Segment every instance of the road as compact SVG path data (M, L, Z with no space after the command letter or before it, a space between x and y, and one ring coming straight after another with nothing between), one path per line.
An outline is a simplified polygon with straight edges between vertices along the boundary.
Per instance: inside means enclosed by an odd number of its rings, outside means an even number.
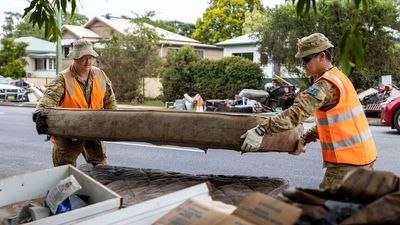
M214 174L279 177L288 180L290 184L298 187L317 188L323 174L320 149L318 142L307 145L307 152L299 156L295 156L284 153L247 153L242 155L238 152L232 151L210 149L206 155L202 150L193 148L182 148L174 146L156 146L144 143L132 142L107 142L108 154L108 163L117 166L158 169L193 174ZM43 141L45 137L36 134L35 125L30 118L33 108L0 106L0 178L46 168L52 167L51 156L51 143ZM399 158L400 154L400 135L386 127L370 126L378 149L379 157L375 165L375 169L380 170L391 171L400 176ZM84 160L81 156L78 160L78 164L83 164ZM305 123L305 127L311 127L311 123Z

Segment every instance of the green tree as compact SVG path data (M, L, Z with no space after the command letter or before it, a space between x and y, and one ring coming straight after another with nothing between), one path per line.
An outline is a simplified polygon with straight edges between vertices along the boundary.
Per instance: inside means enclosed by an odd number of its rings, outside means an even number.
M88 18L84 15L77 13L72 14L68 12L62 14L62 24L65 25L73 25L80 26L85 24L88 20Z
M170 52L167 56L163 71L161 77L161 82L163 86L163 96L165 101L171 101L182 98L185 93L192 96L198 93L205 99L222 99L233 98L241 90L245 88L254 88L258 89L262 87L262 82L263 74L258 64L254 63L250 60L239 57L225 57L219 60L201 59L198 54L194 51L193 47L186 46L175 52Z
M165 59L164 68L161 75L161 81L163 88L163 100L167 101L171 101L177 99L182 98L183 94L188 93L190 96L195 94L193 86L194 81L193 78L194 68L193 64L201 59L199 55L195 51L193 47L189 46L185 46L181 48L176 52L169 51Z
M21 14L7 11L3 13L6 15L4 23L2 26L3 32L4 37L13 37L14 35L15 28L16 24L20 19L21 21L22 16Z
M231 57L226 57L216 60L204 59L195 64L194 73L194 91L201 94L206 99L231 99L243 89L247 88L254 89L261 89L262 85L263 73L259 65L247 59L236 56Z
M178 21L166 21L166 23L168 23L175 27L176 28L175 31L171 31L177 33L183 36L191 38L193 33L195 30L195 25L191 23L186 23Z
M29 15L24 17L24 19L19 23L16 26L14 34L14 37L28 37L30 36L35 37L41 39L46 39L45 34L44 27L40 28L39 29L38 25L32 25L29 20L30 20L30 13Z
M28 7L24 9L24 13L23 18L29 15L29 21L33 26L37 25L40 29L44 26L45 34L46 39L52 35L56 42L61 36L61 32L57 26L55 15L56 15L57 9L61 11L65 14L67 14L67 7L71 7L70 8L71 15L74 15L76 8L76 0L59 0L55 1L37 0L33 0Z
M245 14L245 22L243 23L242 32L244 34L252 33L254 32L258 32L263 29L262 28L267 18L265 12L260 10L256 10L258 9L251 11L253 12L247 11Z
M145 23L152 25L156 27L161 28L174 33L177 33L183 36L190 37L191 37L193 33L195 28L194 24L181 22L179 21L174 21L154 20L153 17L157 14L153 11L149 11L149 12L144 13L144 15L140 15L136 13L132 13L135 15L135 19L128 16L121 16L134 22Z
M133 102L135 103L143 101L143 96L141 93L144 77L156 76L158 73L160 64L158 52L158 42L159 38L154 30L141 26L137 29L125 35L113 36L112 39L104 43L104 48L97 49L99 52L98 62L113 83L114 90L118 101L125 102Z
M26 74L23 63L21 59L16 59L14 60L9 62L2 68L3 74L9 77L16 78L26 77L25 76Z
M283 64L295 72L300 73L298 69L299 61L293 57L297 50L297 39L315 32L320 32L325 34L333 43L336 47L335 62L337 62L348 49L343 49L341 42L347 30L354 26L360 26L358 35L363 37L363 42L351 43L348 46L363 45L359 49L363 49L363 53L368 60L365 62L363 67L358 67L347 73L353 81L357 87L369 87L377 77L386 73L398 76L399 70L399 55L393 54L398 51L399 46L395 45L390 34L387 29L388 27L395 28L398 24L397 20L399 13L396 1L388 0L378 0L365 11L355 11L352 6L340 0L320 0L317 4L318 13L313 13L307 14L302 17L298 17L295 6L291 4L287 4L267 11L268 19L263 29L261 46L264 51L268 52L270 58L274 61ZM348 61L355 65L358 58L348 57Z
M40 28L39 29L38 25L34 25L30 23L30 19L31 13L29 13L21 22L17 24L16 29L15 27L14 37L26 37L30 36L42 39L46 39L44 27ZM63 14L62 17L62 24L65 25L75 25L79 26L84 24L88 21L87 17L81 14L77 13L74 13L71 17L71 14L67 12L67 14Z
M27 44L22 42L15 42L13 38L3 38L1 41L2 48L0 50L0 74L4 74L8 76L17 77L21 76L20 67L26 64L26 62L24 58L27 54L25 49L26 49ZM11 67L16 66L15 70ZM15 74L13 73L16 72Z
M212 44L242 35L242 26L245 21L245 12L251 12L255 9L262 10L262 5L259 0L210 0L210 7L207 8L205 13L203 14L203 18L199 18L196 23L196 29L192 36L193 38L202 42Z
M343 28L339 44L340 50L340 55L339 62L342 68L346 74L350 74L352 69L355 67L361 68L364 65L365 59L363 43L364 39L363 34L365 30L365 25L359 21L363 20L357 16L363 14L376 4L381 4L383 1L367 0L347 0L340 3L346 4L346 6L351 9L351 16L352 14L350 26ZM307 15L309 12L312 5L313 12L318 13L318 7L319 1L311 0L292 0L293 3L296 4L296 11L298 15ZM395 9L399 3L397 0L393 0L395 1Z

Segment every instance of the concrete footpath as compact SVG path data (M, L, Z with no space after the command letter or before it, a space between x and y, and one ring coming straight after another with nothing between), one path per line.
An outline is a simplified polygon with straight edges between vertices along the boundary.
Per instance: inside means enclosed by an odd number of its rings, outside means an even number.
M165 109L164 107L152 106L131 105L128 104L118 104L118 108L124 110L133 109L152 110L160 110ZM36 107L37 102L0 102L0 106L4 106L23 107ZM383 126L380 121L380 118L374 117L368 117L368 122L370 126ZM315 121L313 117L311 117L304 122L306 123L314 123L314 121Z

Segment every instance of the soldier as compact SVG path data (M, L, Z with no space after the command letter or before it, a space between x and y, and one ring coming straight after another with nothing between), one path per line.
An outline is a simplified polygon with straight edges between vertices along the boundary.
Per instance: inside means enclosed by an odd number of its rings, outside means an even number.
M246 132L241 138L245 138L241 150L248 152L257 151L260 147L264 135L280 132L291 129L300 124L313 114L316 119L316 125L303 134L298 143L297 148L292 154L297 155L305 151L305 145L320 138L323 158L323 167L327 169L319 188L325 189L337 185L348 171L359 167L372 168L377 156L376 147L363 110L355 90L350 80L339 69L332 65L333 53L333 45L322 33L315 33L298 41L298 51L294 57L302 59L302 66L308 75L315 77L315 83L305 91L297 96L292 106L274 117L266 118L264 122Z
M33 119L36 123L36 127L39 134L47 133L46 115L43 109L51 107L71 108L94 109L117 109L117 104L111 84L104 71L96 67L92 66L92 62L98 55L93 49L91 42L81 38L73 43L73 51L67 56L74 59L73 64L63 71L59 73L55 79L50 83L33 114ZM86 161L94 165L106 163L106 148L104 143L100 141L78 140L69 138L54 137L50 138L53 144L53 162L54 166L69 164L76 166L76 158L82 153ZM83 126L86 121L82 121Z

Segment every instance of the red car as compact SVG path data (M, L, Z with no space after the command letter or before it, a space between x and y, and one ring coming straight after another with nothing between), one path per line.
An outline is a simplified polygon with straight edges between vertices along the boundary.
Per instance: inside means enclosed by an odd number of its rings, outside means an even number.
M391 126L392 129L397 129L398 132L400 132L400 95L399 95L395 97L389 97L385 102L381 104L381 123L387 126Z

